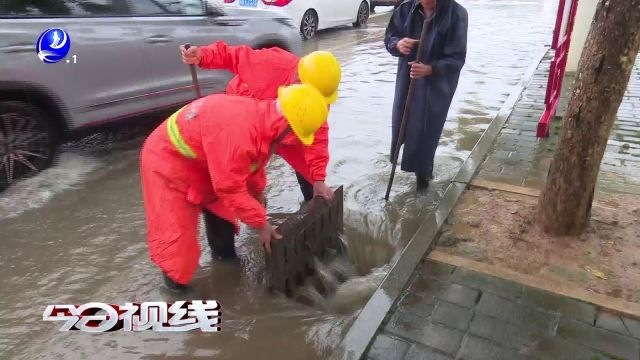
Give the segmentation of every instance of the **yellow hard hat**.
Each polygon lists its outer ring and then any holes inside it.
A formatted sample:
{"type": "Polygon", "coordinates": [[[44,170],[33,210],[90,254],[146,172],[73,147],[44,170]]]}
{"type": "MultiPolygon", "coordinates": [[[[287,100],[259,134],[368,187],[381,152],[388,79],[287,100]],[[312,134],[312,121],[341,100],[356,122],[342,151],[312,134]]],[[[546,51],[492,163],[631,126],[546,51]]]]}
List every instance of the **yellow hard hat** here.
{"type": "Polygon", "coordinates": [[[302,83],[311,85],[318,89],[327,100],[328,105],[337,101],[339,84],[341,80],[341,67],[338,61],[333,54],[327,51],[315,51],[301,58],[298,65],[298,74],[302,83]]]}
{"type": "Polygon", "coordinates": [[[286,87],[280,87],[278,91],[278,101],[283,113],[291,128],[302,143],[308,146],[313,143],[315,132],[325,123],[328,116],[328,110],[325,97],[314,87],[306,84],[297,84],[286,87]]]}

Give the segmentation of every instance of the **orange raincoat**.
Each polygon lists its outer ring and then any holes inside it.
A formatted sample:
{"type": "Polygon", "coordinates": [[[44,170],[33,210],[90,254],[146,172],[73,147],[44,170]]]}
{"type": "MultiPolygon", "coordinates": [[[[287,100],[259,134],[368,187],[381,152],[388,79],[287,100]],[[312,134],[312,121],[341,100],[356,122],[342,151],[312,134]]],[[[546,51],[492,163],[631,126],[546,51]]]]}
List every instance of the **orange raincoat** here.
{"type": "MultiPolygon", "coordinates": [[[[210,95],[187,105],[159,126],[146,140],[141,153],[141,172],[148,231],[148,242],[151,259],[174,281],[181,284],[188,284],[197,268],[200,252],[197,236],[197,223],[200,212],[205,207],[218,216],[234,224],[239,220],[254,228],[260,228],[266,224],[266,209],[254,197],[263,193],[266,183],[265,167],[270,157],[270,146],[289,125],[276,108],[276,102],[272,100],[261,101],[247,97],[222,95],[210,95]]],[[[293,134],[288,134],[281,143],[288,144],[299,142],[293,134]]]]}

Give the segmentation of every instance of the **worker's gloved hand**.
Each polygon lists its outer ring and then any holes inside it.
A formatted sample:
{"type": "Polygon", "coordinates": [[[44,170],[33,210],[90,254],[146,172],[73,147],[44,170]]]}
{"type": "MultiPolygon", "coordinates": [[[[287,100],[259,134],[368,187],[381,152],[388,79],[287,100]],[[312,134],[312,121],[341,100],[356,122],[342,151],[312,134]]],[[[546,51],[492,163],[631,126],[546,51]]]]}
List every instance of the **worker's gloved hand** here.
{"type": "Polygon", "coordinates": [[[416,46],[419,42],[419,40],[408,38],[404,38],[399,41],[398,42],[396,46],[398,50],[401,54],[406,56],[410,54],[414,46],[416,46]]]}
{"type": "Polygon", "coordinates": [[[260,244],[264,247],[266,252],[269,254],[271,253],[271,240],[278,240],[282,238],[282,236],[276,232],[275,228],[268,222],[259,230],[259,238],[260,244]]]}
{"type": "Polygon", "coordinates": [[[432,69],[431,65],[428,65],[414,61],[408,63],[411,65],[410,73],[410,77],[415,79],[424,77],[429,76],[432,74],[432,69]]]}
{"type": "Polygon", "coordinates": [[[185,64],[190,65],[199,65],[201,60],[202,55],[201,51],[198,47],[192,46],[188,49],[185,49],[184,45],[181,45],[180,48],[182,55],[182,59],[185,64]]]}
{"type": "Polygon", "coordinates": [[[314,197],[321,197],[325,199],[330,201],[334,198],[334,194],[330,187],[326,185],[324,181],[315,181],[313,185],[313,189],[314,197]]]}

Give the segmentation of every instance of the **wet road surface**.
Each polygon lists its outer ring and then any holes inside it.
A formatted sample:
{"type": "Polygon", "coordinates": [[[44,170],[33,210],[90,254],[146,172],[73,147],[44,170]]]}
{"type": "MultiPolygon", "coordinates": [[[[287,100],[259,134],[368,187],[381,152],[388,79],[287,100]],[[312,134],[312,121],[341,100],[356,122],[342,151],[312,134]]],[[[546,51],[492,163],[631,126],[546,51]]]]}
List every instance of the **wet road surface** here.
{"type": "MultiPolygon", "coordinates": [[[[172,297],[161,289],[160,273],[148,258],[138,165],[139,149],[149,126],[132,125],[115,132],[102,133],[65,145],[56,166],[0,194],[0,285],[0,353],[8,359],[80,359],[87,358],[150,359],[253,359],[323,359],[338,342],[346,326],[385,274],[387,265],[416,230],[422,216],[432,208],[467,155],[542,46],[550,42],[557,1],[460,0],[469,12],[469,54],[437,155],[434,182],[427,193],[416,193],[412,174],[397,174],[390,203],[382,201],[390,169],[388,158],[396,59],[387,54],[381,42],[389,15],[376,17],[367,28],[355,30],[347,27],[321,33],[318,39],[305,43],[305,51],[332,49],[343,65],[343,80],[338,103],[331,108],[331,158],[327,181],[332,185],[345,184],[345,238],[350,250],[350,259],[359,276],[345,284],[334,298],[322,299],[314,308],[269,295],[263,288],[263,257],[252,234],[245,229],[237,241],[239,262],[212,262],[205,238],[201,238],[202,254],[194,285],[205,297],[222,302],[222,332],[217,334],[189,333],[59,333],[60,322],[42,322],[42,314],[47,304],[81,304],[94,301],[117,304],[148,301],[172,301],[172,297]]],[[[302,198],[292,171],[281,159],[274,159],[269,167],[268,210],[277,213],[297,210],[302,198]]]]}

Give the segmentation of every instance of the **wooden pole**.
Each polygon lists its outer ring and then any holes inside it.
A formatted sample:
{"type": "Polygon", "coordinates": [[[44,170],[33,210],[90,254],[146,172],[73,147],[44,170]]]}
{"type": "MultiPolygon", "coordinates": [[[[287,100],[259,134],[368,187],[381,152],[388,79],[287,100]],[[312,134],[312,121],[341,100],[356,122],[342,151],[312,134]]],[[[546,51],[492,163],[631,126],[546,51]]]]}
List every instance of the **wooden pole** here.
{"type": "MultiPolygon", "coordinates": [[[[195,65],[189,65],[190,70],[192,79],[197,98],[201,98],[202,96],[199,83],[196,72],[195,65]]],[[[188,50],[191,46],[192,45],[188,43],[184,45],[185,50],[188,50]]]]}

